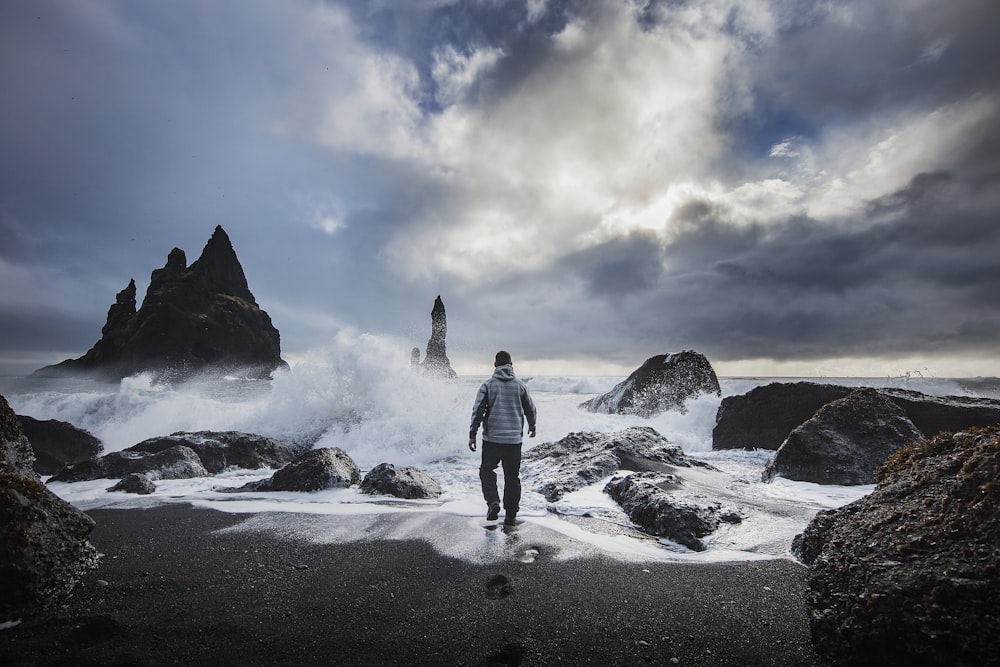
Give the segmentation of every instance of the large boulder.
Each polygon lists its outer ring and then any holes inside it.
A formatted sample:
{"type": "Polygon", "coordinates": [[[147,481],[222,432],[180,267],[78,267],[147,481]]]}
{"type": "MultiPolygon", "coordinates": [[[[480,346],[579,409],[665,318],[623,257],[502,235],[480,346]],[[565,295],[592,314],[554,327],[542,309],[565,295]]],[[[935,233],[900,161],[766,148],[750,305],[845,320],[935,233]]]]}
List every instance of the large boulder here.
{"type": "Polygon", "coordinates": [[[556,501],[565,494],[597,482],[621,470],[662,472],[671,473],[675,467],[710,466],[687,457],[679,446],[674,444],[650,427],[631,427],[620,431],[610,433],[574,432],[555,442],[543,443],[524,452],[521,458],[532,467],[532,476],[542,481],[534,490],[540,493],[550,502],[556,501]]]}
{"type": "Polygon", "coordinates": [[[704,551],[705,547],[701,539],[717,530],[721,522],[739,523],[742,519],[738,511],[732,508],[725,508],[718,502],[700,503],[675,497],[672,492],[684,483],[676,475],[646,472],[613,478],[604,489],[623,509],[632,521],[647,533],[673,541],[695,551],[704,551]]]}
{"type": "Polygon", "coordinates": [[[152,371],[171,378],[182,378],[200,370],[237,371],[258,377],[267,377],[274,369],[287,366],[280,356],[280,337],[266,312],[259,307],[249,289],[245,275],[227,234],[220,226],[216,228],[198,260],[188,267],[185,252],[177,247],[171,251],[163,268],[154,270],[141,309],[136,310],[134,280],[121,292],[109,310],[101,338],[84,356],[40,369],[35,375],[48,376],[78,373],[94,373],[118,379],[143,371],[152,371]]]}
{"type": "Polygon", "coordinates": [[[435,480],[421,470],[411,467],[398,468],[388,463],[380,463],[366,474],[361,483],[361,491],[365,493],[388,495],[405,499],[430,499],[439,497],[441,493],[441,487],[435,480]]]}
{"type": "MultiPolygon", "coordinates": [[[[435,300],[431,314],[431,335],[427,344],[425,358],[419,365],[425,373],[439,377],[454,378],[457,374],[450,365],[446,352],[447,319],[444,304],[439,294],[435,300]]],[[[411,363],[415,362],[412,355],[411,363]]]]}
{"type": "Polygon", "coordinates": [[[187,447],[196,453],[205,469],[212,475],[229,468],[255,469],[266,468],[280,468],[295,459],[295,451],[277,440],[260,435],[234,431],[217,432],[213,431],[200,431],[198,432],[177,432],[170,435],[147,439],[124,450],[155,454],[179,445],[187,447]]]}
{"type": "Polygon", "coordinates": [[[360,482],[360,469],[352,459],[342,450],[336,447],[315,449],[307,451],[285,466],[275,472],[269,479],[249,483],[232,491],[287,491],[310,492],[333,488],[345,488],[360,482]]]}
{"type": "Polygon", "coordinates": [[[35,613],[64,599],[72,590],[81,578],[96,567],[99,555],[87,539],[95,523],[86,515],[55,495],[40,482],[32,466],[32,453],[27,439],[21,431],[18,419],[4,398],[0,395],[0,591],[0,623],[35,613]]]}
{"type": "MultiPolygon", "coordinates": [[[[823,406],[852,393],[853,387],[807,382],[773,383],[755,388],[745,394],[725,397],[718,408],[713,435],[713,449],[778,449],[793,430],[810,418],[823,406]]],[[[933,396],[910,390],[885,388],[877,390],[901,408],[909,420],[927,437],[943,431],[951,432],[974,427],[1000,425],[1000,401],[995,399],[953,396],[933,396]]]]}
{"type": "Polygon", "coordinates": [[[875,471],[893,451],[923,438],[922,434],[905,415],[900,407],[874,389],[863,387],[820,408],[814,416],[793,430],[763,471],[763,481],[770,481],[777,475],[790,479],[825,484],[855,485],[875,483],[875,471]]]}
{"type": "Polygon", "coordinates": [[[110,478],[121,478],[132,473],[145,473],[151,480],[166,479],[184,479],[210,476],[196,453],[191,448],[181,445],[176,445],[155,453],[140,451],[126,451],[112,452],[97,459],[86,461],[64,469],[49,479],[50,482],[74,482],[110,478]]]}
{"type": "Polygon", "coordinates": [[[110,492],[122,492],[143,495],[152,494],[155,490],[155,485],[146,473],[130,473],[124,477],[116,484],[105,489],[110,492]]]}
{"type": "Polygon", "coordinates": [[[777,450],[793,429],[812,417],[821,407],[832,401],[845,397],[851,392],[851,388],[842,386],[807,382],[781,383],[777,382],[755,388],[745,394],[723,398],[716,414],[712,448],[716,450],[741,448],[777,450]]]}
{"type": "Polygon", "coordinates": [[[580,407],[592,412],[635,415],[647,417],[669,410],[685,411],[686,400],[705,393],[721,396],[721,389],[715,372],[705,355],[689,350],[678,353],[657,355],[648,359],[625,380],[614,387],[611,391],[582,403],[580,407]]]}
{"type": "Polygon", "coordinates": [[[18,415],[18,419],[23,432],[28,439],[35,454],[34,470],[40,474],[45,475],[55,474],[67,466],[75,464],[98,457],[103,449],[103,443],[90,433],[67,422],[56,420],[38,420],[28,416],[18,415]]]}
{"type": "Polygon", "coordinates": [[[1000,427],[937,436],[897,450],[878,471],[876,491],[856,502],[822,516],[808,543],[814,559],[808,578],[807,603],[810,611],[813,642],[818,652],[834,664],[869,665],[896,664],[945,665],[995,665],[1000,651],[1000,483],[1000,427]]]}

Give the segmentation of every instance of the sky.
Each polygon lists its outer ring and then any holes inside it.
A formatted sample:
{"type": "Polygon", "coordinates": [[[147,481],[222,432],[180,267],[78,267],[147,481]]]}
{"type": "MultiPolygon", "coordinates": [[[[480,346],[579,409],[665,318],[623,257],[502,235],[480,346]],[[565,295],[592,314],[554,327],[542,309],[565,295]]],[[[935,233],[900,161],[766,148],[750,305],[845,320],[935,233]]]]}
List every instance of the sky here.
{"type": "Polygon", "coordinates": [[[488,374],[495,350],[509,349],[522,373],[561,375],[627,374],[652,355],[692,348],[706,355],[720,375],[1000,376],[1000,4],[990,0],[697,0],[391,0],[351,1],[291,0],[40,0],[0,5],[0,373],[21,373],[83,353],[97,340],[115,295],[134,277],[141,301],[151,273],[178,246],[194,261],[217,224],[228,232],[257,301],[280,330],[283,355],[293,363],[341,335],[376,334],[424,349],[434,297],[441,294],[448,314],[448,354],[459,373],[488,374]]]}

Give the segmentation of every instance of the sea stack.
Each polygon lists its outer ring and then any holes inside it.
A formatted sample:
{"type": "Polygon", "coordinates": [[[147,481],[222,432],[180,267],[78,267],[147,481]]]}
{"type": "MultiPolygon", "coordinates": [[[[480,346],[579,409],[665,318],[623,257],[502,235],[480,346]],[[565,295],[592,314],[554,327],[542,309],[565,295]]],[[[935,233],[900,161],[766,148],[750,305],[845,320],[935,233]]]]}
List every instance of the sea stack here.
{"type": "Polygon", "coordinates": [[[447,322],[444,304],[439,294],[435,300],[431,315],[431,335],[427,344],[425,358],[420,365],[425,373],[446,378],[453,378],[458,375],[451,367],[446,352],[446,344],[447,322]]]}
{"type": "Polygon", "coordinates": [[[276,368],[287,366],[280,356],[280,338],[267,313],[259,307],[249,288],[245,275],[228,236],[221,226],[217,226],[198,260],[188,267],[185,252],[177,247],[171,251],[163,268],[154,270],[141,308],[136,311],[136,287],[133,279],[118,295],[108,314],[101,338],[84,356],[40,369],[34,374],[42,376],[88,373],[117,379],[148,370],[171,379],[180,379],[202,371],[238,372],[253,377],[267,377],[276,368]]]}

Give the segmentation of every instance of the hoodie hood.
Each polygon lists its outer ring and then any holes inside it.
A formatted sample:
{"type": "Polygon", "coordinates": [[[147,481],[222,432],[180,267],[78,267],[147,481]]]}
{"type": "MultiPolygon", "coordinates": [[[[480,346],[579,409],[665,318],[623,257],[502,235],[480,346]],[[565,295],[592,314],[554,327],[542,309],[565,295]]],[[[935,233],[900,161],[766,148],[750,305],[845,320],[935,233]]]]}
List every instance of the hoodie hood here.
{"type": "Polygon", "coordinates": [[[514,371],[511,364],[507,364],[495,368],[493,375],[494,378],[504,381],[509,381],[515,379],[514,371]]]}

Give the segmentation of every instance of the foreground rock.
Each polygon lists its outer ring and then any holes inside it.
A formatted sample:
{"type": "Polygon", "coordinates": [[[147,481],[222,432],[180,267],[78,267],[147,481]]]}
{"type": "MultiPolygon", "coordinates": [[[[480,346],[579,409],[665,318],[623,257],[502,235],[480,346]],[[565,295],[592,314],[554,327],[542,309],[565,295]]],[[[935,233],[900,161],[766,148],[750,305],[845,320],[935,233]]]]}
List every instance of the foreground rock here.
{"type": "Polygon", "coordinates": [[[657,355],[648,359],[625,380],[614,387],[611,391],[583,403],[579,406],[592,412],[637,415],[647,417],[669,410],[684,411],[686,400],[705,393],[721,396],[721,389],[715,372],[705,356],[693,351],[687,350],[679,353],[657,355]]]}
{"type": "Polygon", "coordinates": [[[176,445],[155,453],[140,451],[124,451],[113,452],[94,460],[84,462],[64,469],[52,477],[49,481],[72,482],[109,478],[120,478],[133,473],[144,473],[152,480],[163,479],[184,479],[210,476],[196,452],[187,446],[176,445]]]}
{"type": "Polygon", "coordinates": [[[211,474],[216,474],[228,468],[254,469],[267,468],[280,468],[295,459],[295,451],[277,440],[260,435],[235,431],[200,431],[198,432],[178,432],[170,435],[148,439],[124,450],[156,454],[178,445],[188,447],[196,453],[205,469],[211,474]]]}
{"type": "Polygon", "coordinates": [[[69,595],[80,579],[96,567],[99,555],[87,539],[95,523],[86,515],[56,496],[39,482],[32,466],[32,453],[27,439],[21,431],[19,421],[4,398],[0,395],[0,591],[0,622],[17,619],[35,613],[53,605],[69,595]]]}
{"type": "Polygon", "coordinates": [[[889,454],[904,446],[921,439],[923,435],[906,416],[902,409],[892,401],[874,389],[867,388],[857,390],[820,408],[815,415],[793,430],[767,465],[763,474],[763,481],[770,481],[777,475],[790,479],[825,484],[854,485],[875,483],[875,469],[884,463],[889,454]]]}
{"type": "Polygon", "coordinates": [[[367,473],[361,483],[361,491],[365,493],[388,495],[405,499],[430,499],[439,497],[441,493],[440,485],[432,478],[421,470],[411,467],[398,468],[388,463],[381,463],[367,473]]]}
{"type": "Polygon", "coordinates": [[[149,370],[175,379],[206,370],[246,373],[255,377],[267,377],[274,369],[287,366],[280,356],[280,337],[266,312],[259,307],[249,289],[242,267],[224,230],[217,226],[198,260],[188,267],[185,252],[177,247],[169,253],[165,267],[152,272],[149,286],[140,309],[136,311],[136,287],[133,279],[117,296],[116,303],[110,307],[101,338],[85,355],[37,370],[35,375],[52,376],[76,373],[94,373],[113,378],[120,378],[149,370]]]}
{"type": "Polygon", "coordinates": [[[552,503],[566,494],[597,482],[620,470],[672,473],[676,467],[709,466],[701,462],[688,458],[680,447],[672,443],[650,427],[632,427],[621,431],[609,433],[581,432],[571,433],[559,441],[544,443],[524,452],[522,460],[537,467],[542,473],[539,477],[546,480],[534,489],[552,503]]]}
{"type": "Polygon", "coordinates": [[[333,488],[345,488],[358,483],[360,479],[360,470],[353,460],[341,448],[321,448],[307,451],[287,465],[276,471],[271,478],[247,484],[232,491],[287,491],[310,492],[333,488]]]}
{"type": "Polygon", "coordinates": [[[835,664],[873,664],[970,665],[994,664],[1000,652],[1000,473],[1000,427],[939,436],[899,449],[878,472],[876,490],[861,500],[818,517],[795,546],[802,559],[813,560],[807,597],[814,645],[821,654],[835,664]]]}
{"type": "MultiPolygon", "coordinates": [[[[444,304],[439,294],[435,300],[431,314],[431,335],[427,344],[425,358],[419,365],[425,373],[439,377],[454,378],[458,374],[451,368],[446,352],[447,319],[444,304]]],[[[411,355],[411,364],[413,359],[411,355]]]]}
{"type": "Polygon", "coordinates": [[[39,420],[19,414],[18,419],[23,432],[29,441],[35,456],[34,468],[37,473],[44,475],[55,474],[67,466],[75,464],[98,457],[103,449],[101,441],[90,433],[67,422],[56,420],[39,420]]]}
{"type": "Polygon", "coordinates": [[[705,551],[705,546],[700,539],[716,531],[721,523],[738,523],[743,520],[738,511],[732,508],[725,508],[719,503],[698,503],[675,498],[671,492],[683,486],[683,481],[675,475],[658,473],[637,473],[614,478],[603,489],[623,508],[630,519],[647,533],[668,539],[695,551],[705,551]]]}
{"type": "MultiPolygon", "coordinates": [[[[847,396],[855,389],[845,386],[802,382],[789,383],[774,383],[756,388],[742,395],[725,397],[719,407],[713,432],[713,449],[753,448],[777,450],[795,428],[809,419],[824,405],[847,396]]],[[[927,437],[943,431],[952,432],[968,428],[1000,425],[1000,401],[993,399],[952,396],[932,396],[909,390],[884,388],[877,391],[900,407],[911,422],[927,437]]]]}

